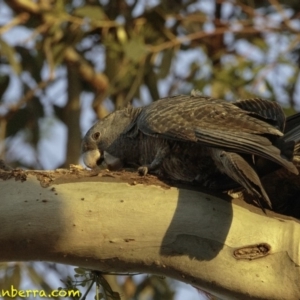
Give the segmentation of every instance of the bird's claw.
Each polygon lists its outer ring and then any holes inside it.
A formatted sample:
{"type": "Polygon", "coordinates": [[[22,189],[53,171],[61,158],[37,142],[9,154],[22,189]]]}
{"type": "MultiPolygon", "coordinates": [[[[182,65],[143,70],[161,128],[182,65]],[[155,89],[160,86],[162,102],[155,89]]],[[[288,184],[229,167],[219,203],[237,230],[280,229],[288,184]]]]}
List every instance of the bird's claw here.
{"type": "Polygon", "coordinates": [[[148,167],[146,166],[142,166],[138,168],[138,171],[139,175],[143,176],[147,175],[148,171],[148,167]]]}

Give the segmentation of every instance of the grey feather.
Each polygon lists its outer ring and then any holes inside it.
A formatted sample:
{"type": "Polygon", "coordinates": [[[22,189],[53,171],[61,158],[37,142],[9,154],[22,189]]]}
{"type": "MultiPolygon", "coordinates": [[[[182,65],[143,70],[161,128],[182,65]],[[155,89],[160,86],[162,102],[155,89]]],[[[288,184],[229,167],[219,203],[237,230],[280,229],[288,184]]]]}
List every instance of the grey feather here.
{"type": "Polygon", "coordinates": [[[298,170],[292,162],[294,146],[292,138],[298,134],[290,134],[291,138],[285,139],[282,130],[285,124],[285,117],[282,110],[278,105],[259,99],[251,99],[230,103],[223,100],[205,97],[193,92],[192,96],[177,96],[161,99],[143,108],[135,108],[131,107],[114,112],[94,125],[87,133],[83,140],[82,149],[85,163],[89,166],[94,166],[104,161],[113,169],[120,166],[139,166],[139,172],[144,175],[149,172],[177,180],[192,181],[196,180],[200,185],[207,186],[222,185],[222,178],[227,177],[224,181],[242,185],[248,192],[260,196],[270,205],[269,199],[262,185],[256,172],[257,167],[256,160],[273,161],[275,166],[281,166],[293,173],[298,174],[298,170]],[[222,159],[217,159],[215,154],[221,152],[227,153],[222,159]],[[249,158],[254,155],[257,159],[252,163],[249,158]],[[105,161],[110,158],[110,165],[105,161]],[[103,157],[105,151],[107,159],[103,157]],[[93,156],[86,153],[92,152],[93,156]]]}

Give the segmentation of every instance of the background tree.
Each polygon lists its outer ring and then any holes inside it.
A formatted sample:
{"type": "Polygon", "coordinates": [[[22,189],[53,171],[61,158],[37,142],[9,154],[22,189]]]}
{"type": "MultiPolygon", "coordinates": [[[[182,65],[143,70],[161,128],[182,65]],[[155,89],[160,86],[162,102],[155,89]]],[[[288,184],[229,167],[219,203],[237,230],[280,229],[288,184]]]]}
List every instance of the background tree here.
{"type": "MultiPolygon", "coordinates": [[[[101,118],[114,109],[128,104],[143,105],[164,96],[181,93],[189,94],[192,88],[196,88],[206,94],[231,100],[248,97],[262,97],[277,101],[284,106],[288,114],[300,108],[299,96],[300,36],[300,2],[295,0],[283,1],[274,0],[262,1],[239,0],[233,1],[178,0],[174,1],[135,1],[115,0],[111,1],[79,0],[6,0],[1,3],[0,54],[0,157],[15,166],[29,168],[47,168],[66,167],[79,161],[81,137],[96,118],[101,118]]],[[[19,282],[22,274],[31,274],[32,280],[42,285],[46,283],[35,264],[6,266],[2,274],[5,284],[12,281],[19,282]]],[[[173,295],[165,281],[159,281],[147,276],[137,289],[136,282],[129,277],[123,282],[123,287],[133,285],[135,291],[143,290],[143,284],[156,291],[160,290],[153,282],[163,287],[171,299],[173,295]]],[[[54,270],[61,267],[48,265],[54,270]]]]}

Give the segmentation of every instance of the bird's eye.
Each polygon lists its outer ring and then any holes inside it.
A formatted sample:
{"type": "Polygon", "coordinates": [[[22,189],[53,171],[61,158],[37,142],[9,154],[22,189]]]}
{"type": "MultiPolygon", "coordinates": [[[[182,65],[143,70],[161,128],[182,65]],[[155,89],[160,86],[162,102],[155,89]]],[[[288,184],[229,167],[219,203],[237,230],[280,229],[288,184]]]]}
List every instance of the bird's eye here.
{"type": "Polygon", "coordinates": [[[98,140],[100,136],[100,132],[96,132],[92,134],[92,138],[95,140],[98,140]]]}

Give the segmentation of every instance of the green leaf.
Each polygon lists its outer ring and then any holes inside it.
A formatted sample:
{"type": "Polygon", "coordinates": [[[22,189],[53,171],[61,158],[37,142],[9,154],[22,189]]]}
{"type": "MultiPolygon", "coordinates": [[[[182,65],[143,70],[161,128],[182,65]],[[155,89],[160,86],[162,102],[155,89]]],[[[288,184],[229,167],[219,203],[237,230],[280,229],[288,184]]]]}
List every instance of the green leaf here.
{"type": "Polygon", "coordinates": [[[147,87],[151,95],[153,101],[159,99],[158,85],[158,81],[156,73],[155,73],[152,68],[147,74],[145,74],[144,80],[147,87]]]}
{"type": "Polygon", "coordinates": [[[161,63],[160,68],[158,75],[158,78],[164,78],[169,75],[171,65],[173,60],[174,54],[174,49],[172,48],[170,48],[166,50],[161,54],[163,55],[161,63]]]}
{"type": "Polygon", "coordinates": [[[139,62],[141,59],[145,57],[148,52],[142,38],[138,37],[137,37],[130,40],[129,41],[129,42],[124,45],[124,51],[127,58],[134,62],[139,62]]]}
{"type": "MultiPolygon", "coordinates": [[[[114,82],[114,81],[116,77],[120,72],[120,65],[122,64],[123,50],[122,46],[120,44],[116,39],[115,35],[111,33],[108,33],[103,39],[103,44],[105,47],[105,73],[109,80],[109,81],[114,82]]],[[[113,83],[110,87],[110,90],[115,90],[113,83]]]]}
{"type": "Polygon", "coordinates": [[[275,99],[276,97],[275,92],[273,87],[267,79],[265,80],[264,81],[267,89],[270,93],[271,95],[270,99],[271,98],[275,99]]]}
{"type": "Polygon", "coordinates": [[[57,66],[61,64],[65,56],[65,53],[67,49],[68,45],[67,45],[63,42],[55,44],[51,47],[53,55],[54,61],[54,65],[57,66]]]}
{"type": "Polygon", "coordinates": [[[100,6],[92,5],[87,5],[78,8],[74,10],[73,14],[76,16],[86,18],[88,18],[93,21],[105,20],[107,19],[106,15],[100,6]]]}
{"type": "Polygon", "coordinates": [[[4,57],[5,55],[10,65],[13,70],[17,75],[20,74],[21,70],[21,67],[19,62],[17,61],[14,48],[12,47],[3,40],[0,37],[0,54],[1,52],[4,57]]]}
{"type": "Polygon", "coordinates": [[[126,40],[128,39],[126,31],[124,27],[123,26],[119,26],[116,30],[116,34],[118,38],[118,41],[122,44],[123,44],[128,41],[126,40]]]}

